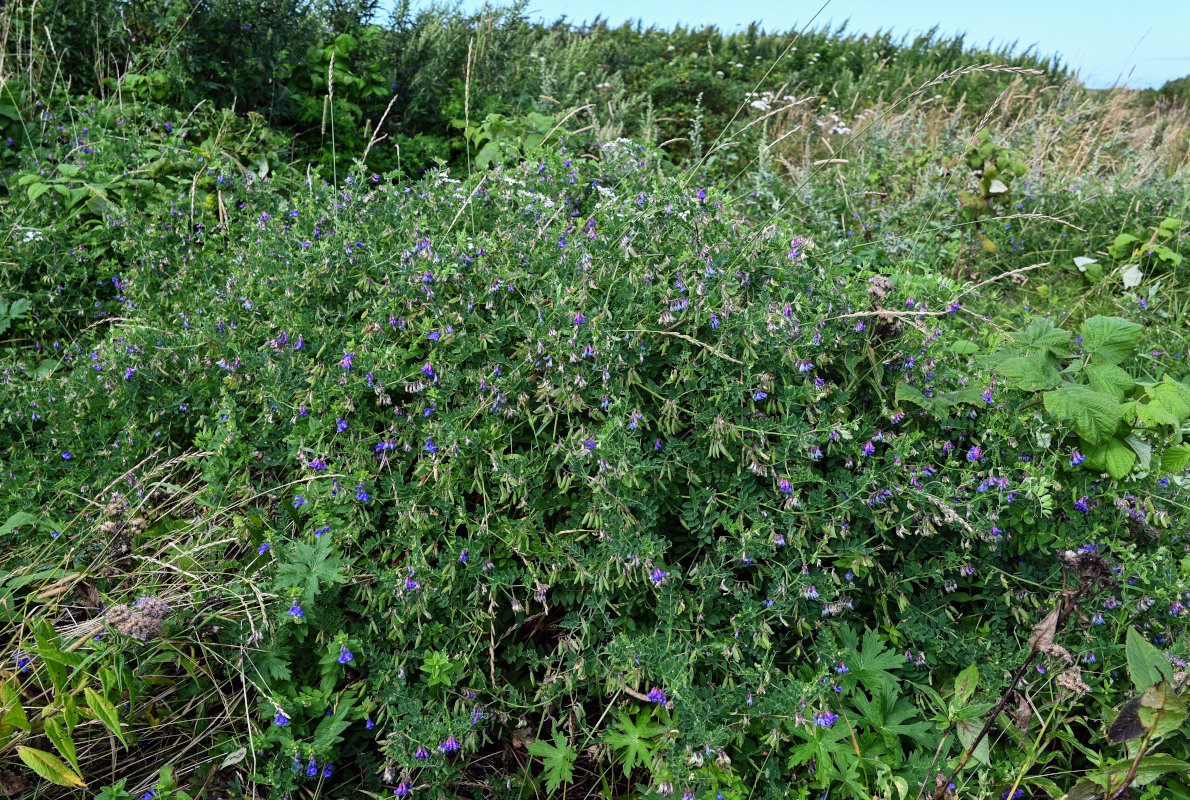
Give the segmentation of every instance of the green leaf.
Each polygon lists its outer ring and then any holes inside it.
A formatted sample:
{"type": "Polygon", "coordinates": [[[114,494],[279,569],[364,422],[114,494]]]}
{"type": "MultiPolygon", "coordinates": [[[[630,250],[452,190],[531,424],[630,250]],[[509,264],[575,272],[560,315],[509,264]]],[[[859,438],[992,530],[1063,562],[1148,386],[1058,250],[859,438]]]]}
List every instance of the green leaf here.
{"type": "Polygon", "coordinates": [[[1126,442],[1118,438],[1113,438],[1107,443],[1104,458],[1106,470],[1113,478],[1120,480],[1130,473],[1138,456],[1126,442]]]}
{"type": "Polygon", "coordinates": [[[0,727],[7,726],[28,732],[31,727],[18,692],[16,688],[12,683],[6,681],[0,685],[0,727]]]}
{"type": "Polygon", "coordinates": [[[973,342],[966,340],[959,340],[952,343],[950,347],[951,351],[958,355],[970,355],[979,352],[979,346],[973,342]]]}
{"type": "Polygon", "coordinates": [[[976,664],[972,664],[961,672],[956,679],[955,686],[955,690],[956,696],[960,702],[964,704],[968,702],[973,695],[979,679],[979,672],[976,664]]]}
{"type": "Polygon", "coordinates": [[[1190,445],[1182,445],[1167,447],[1161,455],[1160,467],[1163,472],[1172,473],[1178,473],[1185,469],[1190,462],[1190,445]]]}
{"type": "Polygon", "coordinates": [[[355,706],[355,699],[343,697],[340,701],[332,716],[323,717],[314,733],[312,747],[317,751],[328,751],[344,739],[341,735],[351,724],[349,717],[355,706]]]}
{"type": "MultiPolygon", "coordinates": [[[[960,719],[955,721],[955,729],[964,750],[969,749],[983,727],[983,722],[976,718],[960,719]]],[[[972,754],[975,759],[986,765],[990,765],[990,745],[986,735],[975,748],[972,754]]]]}
{"type": "Polygon", "coordinates": [[[54,755],[31,747],[19,746],[18,754],[22,761],[36,773],[44,779],[59,786],[83,788],[87,785],[74,771],[54,755]]]}
{"type": "Polygon", "coordinates": [[[1130,627],[1126,636],[1126,655],[1128,672],[1137,691],[1143,691],[1158,683],[1164,678],[1173,679],[1174,675],[1172,666],[1158,649],[1137,632],[1134,627],[1130,627]]]}
{"type": "Polygon", "coordinates": [[[1096,316],[1087,320],[1082,327],[1084,349],[1096,360],[1110,364],[1117,364],[1131,357],[1139,344],[1143,329],[1139,324],[1117,317],[1096,316]]]}
{"type": "Polygon", "coordinates": [[[90,687],[85,687],[84,692],[87,704],[96,718],[100,721],[127,746],[127,742],[121,728],[116,708],[104,697],[90,687]]]}
{"type": "Polygon", "coordinates": [[[608,731],[604,740],[615,750],[620,751],[618,759],[623,766],[625,777],[629,776],[635,766],[647,766],[650,762],[652,751],[652,744],[648,741],[664,729],[648,722],[645,713],[637,714],[635,722],[624,714],[620,714],[616,724],[617,731],[608,731]]]}
{"type": "Polygon", "coordinates": [[[860,684],[871,693],[883,687],[888,688],[896,685],[898,679],[891,671],[899,671],[903,665],[903,659],[898,653],[886,648],[879,632],[873,629],[866,630],[863,637],[862,646],[856,647],[859,643],[855,633],[849,628],[842,628],[839,632],[840,641],[851,652],[845,657],[849,671],[842,676],[839,683],[846,691],[860,684]]]}
{"type": "Polygon", "coordinates": [[[1105,444],[1112,436],[1120,420],[1122,410],[1120,404],[1114,397],[1082,387],[1064,387],[1044,394],[1044,403],[1047,411],[1060,418],[1071,420],[1082,438],[1094,444],[1105,444]]]}
{"type": "Polygon", "coordinates": [[[1162,737],[1179,729],[1188,716],[1186,706],[1169,681],[1165,680],[1146,689],[1140,699],[1140,706],[1138,710],[1138,718],[1147,730],[1151,730],[1153,739],[1162,737]]]}
{"type": "Polygon", "coordinates": [[[72,737],[67,731],[62,721],[56,717],[50,717],[45,720],[44,729],[47,736],[59,751],[73,767],[76,773],[81,773],[77,756],[75,744],[72,737]]]}
{"type": "Polygon", "coordinates": [[[27,512],[16,512],[10,516],[4,524],[0,526],[0,537],[10,533],[19,526],[28,525],[37,525],[39,522],[39,518],[27,512]]]}
{"type": "Polygon", "coordinates": [[[41,196],[50,190],[50,185],[43,182],[37,182],[29,185],[27,189],[28,198],[30,202],[34,202],[41,196]]]}
{"type": "Polygon", "coordinates": [[[936,418],[945,418],[947,414],[947,404],[935,398],[928,398],[917,388],[903,382],[897,384],[895,391],[895,398],[898,404],[910,403],[924,409],[936,418]]]}
{"type": "Polygon", "coordinates": [[[1039,391],[1052,388],[1060,383],[1060,375],[1045,352],[1037,351],[1025,356],[1020,356],[1007,359],[996,366],[996,370],[1011,383],[1018,388],[1028,391],[1039,391]]]}
{"type": "Polygon", "coordinates": [[[554,745],[540,740],[535,741],[528,746],[528,753],[543,758],[547,793],[551,795],[555,793],[562,783],[573,783],[573,767],[577,754],[561,733],[555,730],[553,734],[554,745]]]}
{"type": "Polygon", "coordinates": [[[1166,375],[1161,382],[1147,388],[1146,393],[1164,406],[1179,424],[1190,417],[1190,389],[1181,383],[1166,375]]]}
{"type": "Polygon", "coordinates": [[[1017,333],[1015,337],[1016,344],[1026,351],[1042,350],[1058,358],[1063,358],[1069,355],[1070,332],[1054,326],[1052,320],[1034,320],[1023,330],[1017,333]]]}
{"type": "MultiPolygon", "coordinates": [[[[1138,764],[1134,779],[1138,785],[1146,785],[1164,774],[1175,771],[1184,774],[1190,769],[1190,763],[1162,754],[1144,756],[1138,764]]],[[[1107,786],[1109,779],[1118,789],[1123,779],[1131,770],[1133,759],[1127,758],[1116,762],[1102,770],[1088,774],[1089,779],[1101,786],[1107,786]]]]}
{"type": "Polygon", "coordinates": [[[1090,363],[1084,367],[1083,372],[1093,390],[1115,397],[1118,401],[1122,401],[1125,397],[1135,386],[1135,382],[1128,373],[1119,367],[1112,364],[1090,363]]]}
{"type": "Polygon", "coordinates": [[[314,546],[301,541],[295,545],[292,555],[292,559],[282,564],[278,570],[277,577],[278,584],[282,589],[301,586],[301,599],[303,604],[312,604],[321,586],[325,584],[333,585],[347,583],[347,578],[344,573],[345,559],[331,552],[332,545],[328,537],[320,537],[314,546]]]}

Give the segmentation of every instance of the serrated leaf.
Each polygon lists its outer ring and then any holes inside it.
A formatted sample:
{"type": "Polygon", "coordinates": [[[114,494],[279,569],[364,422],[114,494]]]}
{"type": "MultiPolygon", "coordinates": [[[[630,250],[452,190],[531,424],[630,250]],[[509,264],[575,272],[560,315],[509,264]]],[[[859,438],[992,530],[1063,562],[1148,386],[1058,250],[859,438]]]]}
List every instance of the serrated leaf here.
{"type": "Polygon", "coordinates": [[[1190,462],[1190,445],[1184,444],[1165,448],[1161,456],[1161,471],[1168,473],[1178,473],[1185,469],[1190,462]]]}
{"type": "Polygon", "coordinates": [[[1043,350],[1058,358],[1063,358],[1069,354],[1070,335],[1069,331],[1055,327],[1052,321],[1047,319],[1035,320],[1015,335],[1015,342],[1026,351],[1043,350]]]}
{"type": "Polygon", "coordinates": [[[542,740],[535,741],[527,747],[528,752],[543,759],[547,793],[551,795],[564,783],[569,784],[573,782],[573,767],[577,754],[560,732],[555,730],[553,734],[554,745],[542,740]]]}
{"type": "Polygon", "coordinates": [[[104,697],[90,687],[85,687],[84,694],[87,704],[94,716],[98,719],[115,735],[127,746],[127,742],[121,728],[116,708],[104,697]]]}
{"type": "MultiPolygon", "coordinates": [[[[1134,782],[1142,786],[1152,782],[1162,775],[1174,771],[1184,774],[1190,769],[1190,762],[1186,762],[1165,754],[1157,754],[1144,756],[1137,765],[1134,782]]],[[[1088,778],[1100,786],[1106,786],[1110,780],[1118,789],[1124,777],[1131,771],[1133,759],[1129,758],[1118,761],[1102,770],[1090,774],[1088,778]]]]}
{"type": "Polygon", "coordinates": [[[1084,367],[1083,372],[1093,390],[1110,395],[1121,401],[1125,398],[1126,394],[1134,388],[1136,384],[1130,375],[1118,366],[1112,364],[1090,363],[1084,367]]]}
{"type": "Polygon", "coordinates": [[[18,754],[22,761],[43,779],[60,786],[78,788],[84,788],[86,785],[83,779],[58,758],[50,753],[26,746],[18,746],[18,754]]]}
{"type": "Polygon", "coordinates": [[[1104,461],[1107,472],[1114,478],[1119,480],[1127,476],[1131,471],[1137,459],[1137,455],[1126,442],[1118,438],[1113,438],[1107,443],[1104,455],[1104,461]]]}
{"type": "Polygon", "coordinates": [[[1044,394],[1044,403],[1047,411],[1060,418],[1072,421],[1081,437],[1092,444],[1105,444],[1112,436],[1119,422],[1122,410],[1120,404],[1114,397],[1083,387],[1064,387],[1044,394]]]}
{"type": "Polygon", "coordinates": [[[44,729],[47,736],[74,769],[76,773],[81,773],[77,756],[76,747],[72,737],[67,731],[62,721],[56,717],[50,717],[45,720],[44,729]]]}
{"type": "Polygon", "coordinates": [[[0,726],[6,725],[26,732],[30,731],[31,727],[18,692],[16,688],[12,683],[6,681],[0,685],[0,726]]]}
{"type": "Polygon", "coordinates": [[[1039,391],[1054,388],[1060,381],[1060,375],[1045,352],[1040,350],[1027,356],[1014,357],[1005,360],[996,366],[996,371],[1016,387],[1028,391],[1039,391]]]}
{"type": "Polygon", "coordinates": [[[1131,357],[1139,344],[1143,329],[1140,325],[1119,317],[1096,316],[1087,320],[1082,326],[1083,346],[1093,359],[1110,364],[1117,364],[1131,357]]]}
{"type": "Polygon", "coordinates": [[[618,759],[623,766],[625,777],[629,776],[633,767],[649,765],[652,754],[652,745],[648,740],[660,733],[662,728],[649,723],[643,714],[638,715],[635,722],[626,715],[620,714],[616,726],[618,730],[608,731],[604,740],[614,749],[621,752],[618,759]]]}

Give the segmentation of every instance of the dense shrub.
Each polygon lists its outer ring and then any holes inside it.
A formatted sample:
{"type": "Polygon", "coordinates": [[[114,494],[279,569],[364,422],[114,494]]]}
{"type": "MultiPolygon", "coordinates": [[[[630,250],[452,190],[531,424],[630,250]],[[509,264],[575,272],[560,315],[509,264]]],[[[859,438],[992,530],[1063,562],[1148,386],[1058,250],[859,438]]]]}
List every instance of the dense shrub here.
{"type": "MultiPolygon", "coordinates": [[[[822,223],[757,218],[754,202],[660,177],[657,152],[617,141],[582,159],[570,144],[460,181],[441,169],[412,184],[356,167],[337,186],[318,172],[264,176],[216,147],[188,157],[211,202],[190,204],[190,187],[163,181],[94,218],[107,246],[90,325],[56,341],[34,323],[1,351],[9,400],[0,414],[4,556],[5,690],[25,710],[2,718],[3,774],[30,779],[13,747],[58,752],[39,775],[110,783],[113,730],[125,790],[196,797],[202,785],[234,793],[416,791],[417,795],[670,792],[748,796],[912,796],[971,747],[995,700],[1011,688],[1017,698],[956,783],[978,797],[1015,789],[1053,796],[1116,759],[1097,722],[1134,689],[1162,685],[1165,755],[1187,757],[1164,676],[1184,667],[1186,420],[1190,410],[1185,358],[1144,315],[990,325],[1005,286],[956,282],[895,249],[866,249],[822,223]],[[1048,618],[1054,647],[1030,634],[1048,618]]],[[[129,108],[124,130],[134,146],[182,147],[151,110],[129,108]]],[[[8,237],[23,269],[37,271],[51,242],[8,237]]],[[[58,177],[101,171],[77,154],[57,165],[58,177]]]]}

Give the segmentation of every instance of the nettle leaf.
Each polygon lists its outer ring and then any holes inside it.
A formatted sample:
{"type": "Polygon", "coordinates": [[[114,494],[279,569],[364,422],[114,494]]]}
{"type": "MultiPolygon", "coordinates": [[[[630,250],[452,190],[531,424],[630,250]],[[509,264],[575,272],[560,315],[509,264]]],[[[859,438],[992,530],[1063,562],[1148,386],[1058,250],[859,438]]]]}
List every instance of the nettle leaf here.
{"type": "Polygon", "coordinates": [[[1043,351],[1036,351],[1029,355],[1010,358],[1003,361],[996,366],[996,371],[1016,387],[1028,391],[1039,391],[1052,388],[1060,382],[1060,375],[1047,354],[1043,351]]]}
{"type": "Polygon", "coordinates": [[[1035,320],[1024,329],[1015,335],[1015,343],[1027,351],[1042,350],[1058,358],[1063,358],[1069,355],[1070,332],[1062,329],[1056,328],[1050,320],[1035,320]]]}
{"type": "Polygon", "coordinates": [[[547,793],[553,795],[563,782],[568,784],[573,782],[573,767],[577,754],[560,732],[554,731],[553,735],[554,745],[539,739],[528,745],[528,752],[543,759],[547,793]]]}
{"type": "Polygon", "coordinates": [[[1081,437],[1092,444],[1105,444],[1112,436],[1121,418],[1122,410],[1120,403],[1112,396],[1083,387],[1073,386],[1046,392],[1044,396],[1044,403],[1047,411],[1060,418],[1072,421],[1081,437]]]}
{"type": "Polygon", "coordinates": [[[1129,374],[1119,367],[1112,364],[1090,363],[1084,367],[1083,372],[1093,390],[1106,394],[1111,395],[1121,402],[1136,384],[1129,374]]]}
{"type": "Polygon", "coordinates": [[[1119,317],[1096,316],[1087,320],[1082,327],[1083,341],[1084,348],[1094,359],[1104,363],[1117,364],[1131,357],[1140,343],[1143,329],[1141,325],[1119,317]]]}
{"type": "Polygon", "coordinates": [[[649,741],[664,729],[648,721],[646,714],[640,713],[634,721],[625,714],[620,714],[614,730],[608,732],[604,740],[615,750],[620,751],[618,758],[623,767],[626,778],[635,766],[647,766],[651,760],[653,746],[649,741]]]}
{"type": "Polygon", "coordinates": [[[1164,450],[1161,456],[1160,468],[1163,472],[1172,473],[1178,473],[1185,469],[1190,462],[1190,445],[1184,444],[1168,447],[1164,450]]]}

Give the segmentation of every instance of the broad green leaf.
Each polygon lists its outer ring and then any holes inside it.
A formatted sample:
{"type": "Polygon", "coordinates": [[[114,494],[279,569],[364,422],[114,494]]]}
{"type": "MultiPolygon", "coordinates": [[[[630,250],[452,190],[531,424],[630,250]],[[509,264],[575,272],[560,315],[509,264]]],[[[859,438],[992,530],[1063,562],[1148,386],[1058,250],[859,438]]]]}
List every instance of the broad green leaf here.
{"type": "Polygon", "coordinates": [[[75,744],[72,737],[61,720],[57,716],[47,718],[44,725],[45,733],[58,750],[67,760],[77,773],[81,773],[77,756],[75,744]]]}
{"type": "Polygon", "coordinates": [[[957,340],[951,344],[950,350],[958,355],[969,355],[979,352],[979,347],[975,343],[967,340],[957,340]]]}
{"type": "Polygon", "coordinates": [[[1137,632],[1133,626],[1127,631],[1125,648],[1128,672],[1137,691],[1143,691],[1158,683],[1164,678],[1173,679],[1174,675],[1172,666],[1160,651],[1137,632]]]}
{"type": "Polygon", "coordinates": [[[1038,351],[1026,356],[1009,358],[997,365],[996,370],[1011,383],[1018,388],[1028,391],[1039,391],[1052,388],[1060,383],[1060,375],[1045,352],[1038,351]]]}
{"type": "Polygon", "coordinates": [[[919,390],[915,387],[902,382],[897,384],[895,391],[895,398],[898,404],[910,403],[924,409],[936,418],[945,418],[947,414],[947,407],[945,403],[936,398],[928,398],[919,390]]]}
{"type": "Polygon", "coordinates": [[[553,734],[554,745],[540,740],[535,741],[528,746],[528,753],[543,758],[547,793],[552,796],[564,782],[568,784],[573,782],[573,767],[577,754],[561,733],[555,730],[553,734]]]}
{"type": "Polygon", "coordinates": [[[1159,401],[1180,424],[1190,417],[1190,388],[1166,375],[1161,382],[1146,389],[1146,391],[1155,401],[1159,401]]]}
{"type": "Polygon", "coordinates": [[[955,684],[955,690],[956,696],[960,702],[964,704],[970,700],[973,695],[979,679],[979,673],[977,665],[971,664],[958,675],[955,684]]]}
{"type": "Polygon", "coordinates": [[[26,512],[16,512],[9,517],[3,525],[0,525],[0,537],[10,533],[19,526],[28,525],[37,525],[39,521],[38,517],[26,512]]]}
{"type": "Polygon", "coordinates": [[[1093,390],[1110,395],[1121,401],[1125,398],[1126,394],[1134,388],[1136,382],[1123,369],[1112,364],[1090,363],[1082,370],[1093,390]]]}
{"type": "Polygon", "coordinates": [[[1190,445],[1184,444],[1165,448],[1161,456],[1161,471],[1169,473],[1180,473],[1190,462],[1190,445]]]}
{"type": "Polygon", "coordinates": [[[1164,680],[1146,689],[1140,699],[1140,706],[1138,710],[1138,717],[1147,730],[1152,731],[1153,738],[1162,737],[1177,730],[1187,718],[1187,708],[1168,680],[1164,680]]]}
{"type": "Polygon", "coordinates": [[[1113,478],[1120,480],[1130,473],[1138,456],[1126,442],[1118,438],[1113,438],[1107,443],[1104,458],[1106,470],[1113,478]]]}
{"type": "Polygon", "coordinates": [[[46,183],[31,183],[27,189],[28,198],[30,202],[34,202],[41,196],[50,190],[50,185],[46,183]]]}
{"type": "MultiPolygon", "coordinates": [[[[969,749],[983,727],[983,722],[977,718],[956,720],[955,725],[956,732],[965,751],[969,749]]],[[[975,759],[985,765],[990,765],[990,745],[986,735],[975,748],[972,754],[975,759]]]]}
{"type": "Polygon", "coordinates": [[[1015,343],[1026,351],[1043,350],[1058,358],[1066,357],[1069,353],[1070,332],[1054,326],[1052,320],[1035,320],[1015,335],[1015,343]]]}
{"type": "Polygon", "coordinates": [[[1112,436],[1119,422],[1122,410],[1120,404],[1114,397],[1082,387],[1064,387],[1044,394],[1045,409],[1059,418],[1071,420],[1082,438],[1094,444],[1105,444],[1112,436]]]}
{"type": "Polygon", "coordinates": [[[121,728],[116,708],[104,697],[90,687],[85,687],[84,694],[87,704],[96,718],[100,721],[127,746],[125,738],[121,728]]]}
{"type": "Polygon", "coordinates": [[[18,749],[18,754],[22,761],[36,773],[44,779],[60,786],[79,788],[83,788],[87,785],[81,778],[56,756],[41,750],[21,745],[18,749]]]}
{"type": "Polygon", "coordinates": [[[1093,359],[1110,364],[1117,364],[1131,357],[1139,344],[1143,329],[1140,325],[1119,317],[1096,316],[1087,320],[1082,327],[1083,339],[1083,346],[1093,359]]]}

